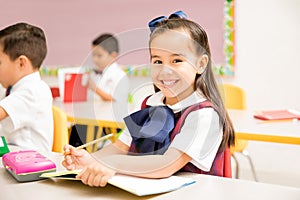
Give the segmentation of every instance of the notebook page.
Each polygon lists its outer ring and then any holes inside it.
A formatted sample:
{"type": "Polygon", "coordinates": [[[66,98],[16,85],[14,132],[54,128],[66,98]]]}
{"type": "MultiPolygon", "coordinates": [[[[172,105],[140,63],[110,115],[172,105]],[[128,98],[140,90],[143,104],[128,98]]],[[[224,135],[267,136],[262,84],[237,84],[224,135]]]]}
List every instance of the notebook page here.
{"type": "Polygon", "coordinates": [[[138,177],[122,175],[117,175],[113,177],[108,181],[108,182],[113,185],[120,188],[139,196],[149,195],[153,194],[157,194],[171,191],[176,190],[182,187],[196,182],[192,179],[190,178],[181,177],[177,176],[172,176],[167,178],[157,179],[140,178],[138,177]]]}

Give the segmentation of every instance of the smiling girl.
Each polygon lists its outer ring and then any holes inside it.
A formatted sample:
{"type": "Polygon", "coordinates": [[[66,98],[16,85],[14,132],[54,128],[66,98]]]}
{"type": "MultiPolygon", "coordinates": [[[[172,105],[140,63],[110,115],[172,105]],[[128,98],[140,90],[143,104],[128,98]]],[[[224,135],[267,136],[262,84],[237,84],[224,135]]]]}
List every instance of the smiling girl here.
{"type": "Polygon", "coordinates": [[[196,23],[186,19],[182,12],[173,13],[170,18],[162,17],[156,18],[149,23],[151,32],[149,44],[151,64],[152,79],[156,90],[154,94],[144,100],[141,110],[134,113],[124,119],[127,127],[116,142],[91,155],[83,150],[78,150],[68,145],[65,149],[66,156],[63,165],[68,169],[83,169],[77,177],[84,183],[93,186],[105,186],[109,178],[118,173],[150,178],[161,178],[170,176],[179,171],[183,171],[227,177],[231,176],[229,147],[234,144],[234,131],[232,125],[222,102],[212,70],[209,45],[207,36],[204,30],[196,23]]]}

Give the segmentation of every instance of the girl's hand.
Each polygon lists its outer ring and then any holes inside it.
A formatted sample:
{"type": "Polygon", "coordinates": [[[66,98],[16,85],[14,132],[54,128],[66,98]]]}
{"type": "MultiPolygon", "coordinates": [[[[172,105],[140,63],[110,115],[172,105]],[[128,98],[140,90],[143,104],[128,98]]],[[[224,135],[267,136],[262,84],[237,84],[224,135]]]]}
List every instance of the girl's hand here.
{"type": "Polygon", "coordinates": [[[91,164],[85,167],[76,177],[76,178],[81,180],[84,184],[91,186],[102,187],[106,186],[107,183],[110,178],[116,174],[116,171],[113,170],[105,166],[98,162],[99,161],[94,160],[91,164]]]}
{"type": "Polygon", "coordinates": [[[94,158],[85,150],[81,149],[77,149],[74,147],[70,145],[66,145],[64,148],[64,159],[62,163],[62,164],[67,170],[82,169],[87,165],[91,164],[94,160],[94,158]]]}

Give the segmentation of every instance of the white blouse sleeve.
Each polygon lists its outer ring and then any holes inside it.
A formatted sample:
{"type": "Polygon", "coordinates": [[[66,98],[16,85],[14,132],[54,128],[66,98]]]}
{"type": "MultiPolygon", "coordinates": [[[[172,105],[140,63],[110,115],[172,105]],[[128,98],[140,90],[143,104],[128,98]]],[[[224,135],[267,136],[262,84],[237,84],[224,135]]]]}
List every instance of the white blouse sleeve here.
{"type": "Polygon", "coordinates": [[[205,171],[209,171],[217,152],[222,140],[223,131],[223,127],[219,123],[219,117],[217,113],[211,108],[204,108],[190,113],[185,120],[184,124],[179,133],[175,137],[170,146],[179,150],[189,155],[192,159],[191,163],[197,167],[205,171]]]}

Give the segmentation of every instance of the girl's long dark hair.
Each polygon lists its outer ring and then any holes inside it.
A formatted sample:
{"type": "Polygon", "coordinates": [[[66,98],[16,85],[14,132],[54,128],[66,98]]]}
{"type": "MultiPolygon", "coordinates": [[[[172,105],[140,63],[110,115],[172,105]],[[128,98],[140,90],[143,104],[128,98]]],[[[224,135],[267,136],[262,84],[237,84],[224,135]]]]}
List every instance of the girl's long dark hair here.
{"type": "MultiPolygon", "coordinates": [[[[235,142],[235,138],[234,129],[232,123],[226,110],[220,94],[216,80],[213,72],[211,58],[211,54],[207,35],[203,28],[195,22],[185,19],[175,18],[177,19],[169,19],[165,20],[158,24],[154,30],[151,34],[149,44],[151,44],[152,40],[158,35],[166,31],[171,30],[180,30],[182,29],[190,34],[191,40],[194,44],[196,52],[200,56],[204,54],[208,56],[209,60],[207,66],[202,74],[197,74],[195,78],[195,82],[194,89],[204,96],[211,102],[218,113],[220,118],[220,122],[223,126],[223,137],[222,142],[220,146],[219,151],[223,151],[227,147],[233,146],[235,142]]],[[[155,90],[158,91],[158,88],[155,87],[155,90]]]]}

